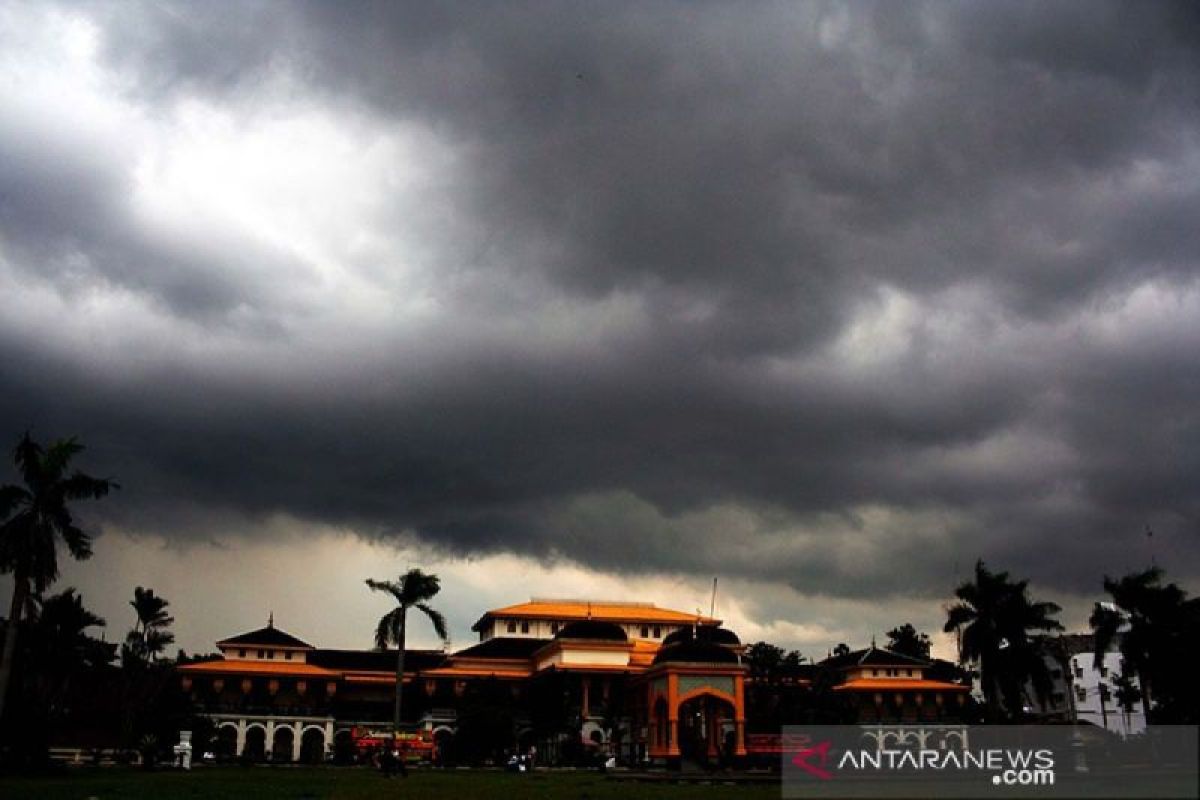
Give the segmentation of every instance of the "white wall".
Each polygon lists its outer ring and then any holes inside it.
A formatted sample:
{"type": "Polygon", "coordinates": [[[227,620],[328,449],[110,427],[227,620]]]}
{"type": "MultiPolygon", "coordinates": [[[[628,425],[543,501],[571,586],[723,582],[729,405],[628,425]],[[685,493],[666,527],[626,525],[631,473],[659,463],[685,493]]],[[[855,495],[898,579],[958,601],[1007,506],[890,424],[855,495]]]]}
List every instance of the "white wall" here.
{"type": "Polygon", "coordinates": [[[1143,704],[1139,701],[1127,713],[1118,702],[1115,680],[1122,672],[1122,658],[1119,652],[1106,652],[1102,668],[1094,668],[1094,654],[1089,651],[1072,655],[1069,660],[1069,674],[1063,670],[1063,665],[1057,659],[1047,656],[1046,662],[1052,678],[1051,696],[1042,706],[1031,684],[1026,686],[1027,711],[1069,719],[1074,718],[1106,729],[1121,736],[1135,735],[1145,731],[1146,723],[1143,704]],[[1102,686],[1107,688],[1107,699],[1103,699],[1102,686]]]}
{"type": "Polygon", "coordinates": [[[258,661],[269,661],[295,664],[306,663],[306,650],[287,650],[265,646],[243,645],[231,645],[218,647],[226,659],[235,660],[258,661]]]}
{"type": "MultiPolygon", "coordinates": [[[[1143,732],[1146,727],[1143,702],[1138,701],[1128,713],[1118,702],[1114,679],[1122,673],[1122,659],[1119,652],[1106,653],[1102,667],[1098,669],[1093,666],[1094,656],[1090,653],[1082,653],[1071,657],[1072,681],[1076,714],[1079,721],[1087,721],[1124,736],[1143,732]],[[1107,700],[1103,696],[1102,687],[1107,687],[1107,700]]],[[[1132,683],[1137,686],[1136,677],[1132,683]]]]}
{"type": "MultiPolygon", "coordinates": [[[[536,620],[512,618],[500,618],[492,620],[481,633],[481,641],[496,637],[507,637],[551,639],[555,634],[554,622],[557,622],[558,630],[573,620],[536,620]],[[514,623],[514,631],[509,631],[508,626],[510,621],[514,623]],[[527,630],[522,626],[528,626],[527,630]]],[[[642,636],[643,625],[639,623],[618,623],[630,640],[660,641],[682,626],[675,624],[645,624],[647,636],[642,636]],[[654,635],[656,627],[660,635],[656,638],[654,635]]]]}

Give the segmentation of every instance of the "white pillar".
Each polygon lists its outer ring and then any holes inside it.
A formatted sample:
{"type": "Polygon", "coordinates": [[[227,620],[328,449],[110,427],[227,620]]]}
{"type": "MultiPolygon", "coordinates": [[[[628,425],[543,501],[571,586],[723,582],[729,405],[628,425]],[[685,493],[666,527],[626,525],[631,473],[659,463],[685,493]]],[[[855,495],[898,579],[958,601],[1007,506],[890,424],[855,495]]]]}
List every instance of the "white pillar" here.
{"type": "Polygon", "coordinates": [[[333,722],[332,720],[327,720],[324,727],[325,732],[324,747],[324,752],[327,757],[333,751],[334,737],[335,732],[333,722]]]}
{"type": "Polygon", "coordinates": [[[293,754],[292,758],[293,762],[298,762],[301,756],[302,730],[302,723],[298,721],[294,724],[293,747],[293,754]]]}
{"type": "Polygon", "coordinates": [[[236,756],[239,757],[243,755],[246,741],[246,719],[241,719],[237,721],[236,730],[236,756]]]}
{"type": "Polygon", "coordinates": [[[268,761],[272,761],[275,759],[274,746],[274,740],[275,724],[273,720],[267,720],[265,730],[264,753],[268,755],[268,761]]]}

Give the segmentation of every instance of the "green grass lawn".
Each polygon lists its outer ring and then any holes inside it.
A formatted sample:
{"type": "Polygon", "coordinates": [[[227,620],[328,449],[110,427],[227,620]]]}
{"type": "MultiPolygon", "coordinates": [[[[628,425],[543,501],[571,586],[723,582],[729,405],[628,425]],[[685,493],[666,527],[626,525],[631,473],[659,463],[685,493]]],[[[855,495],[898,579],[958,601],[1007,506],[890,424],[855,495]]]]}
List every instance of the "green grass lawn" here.
{"type": "Polygon", "coordinates": [[[331,768],[201,767],[191,772],[147,772],[122,768],[78,768],[54,777],[0,778],[0,798],[50,800],[122,800],[128,798],[184,798],[203,800],[222,798],[359,798],[375,800],[391,797],[418,800],[449,798],[467,800],[474,798],[500,798],[508,800],[575,798],[630,800],[641,798],[697,798],[705,800],[780,798],[779,785],[706,785],[648,784],[609,780],[595,772],[542,772],[515,774],[490,771],[413,771],[408,779],[387,779],[367,768],[331,768]]]}

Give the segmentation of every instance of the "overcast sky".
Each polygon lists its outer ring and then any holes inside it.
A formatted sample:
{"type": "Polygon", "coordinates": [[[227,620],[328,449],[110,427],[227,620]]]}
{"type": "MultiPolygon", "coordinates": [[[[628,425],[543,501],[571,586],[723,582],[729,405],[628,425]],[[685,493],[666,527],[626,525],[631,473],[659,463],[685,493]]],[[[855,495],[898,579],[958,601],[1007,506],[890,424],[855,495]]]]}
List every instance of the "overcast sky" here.
{"type": "Polygon", "coordinates": [[[1079,625],[1104,576],[1159,563],[1188,588],[1200,588],[1200,9],[1195,3],[377,3],[6,3],[0,6],[0,437],[79,435],[88,448],[79,465],[121,481],[119,494],[79,510],[98,537],[95,559],[65,573],[123,636],[133,585],[151,585],[173,600],[181,643],[191,650],[275,618],[315,644],[365,646],[383,603],[361,585],[414,564],[440,572],[457,643],[483,609],[541,594],[642,598],[689,610],[708,604],[712,576],[723,580],[717,608],[745,638],[767,637],[815,656],[909,620],[932,631],[953,588],[977,558],[1026,578],[1079,625]]]}

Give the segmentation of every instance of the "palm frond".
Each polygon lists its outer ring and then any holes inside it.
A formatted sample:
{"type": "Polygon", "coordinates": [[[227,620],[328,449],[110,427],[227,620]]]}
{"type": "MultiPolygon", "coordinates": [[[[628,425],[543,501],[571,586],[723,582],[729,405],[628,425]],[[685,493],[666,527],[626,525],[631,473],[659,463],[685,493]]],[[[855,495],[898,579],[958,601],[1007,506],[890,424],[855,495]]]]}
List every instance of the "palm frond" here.
{"type": "Polygon", "coordinates": [[[0,521],[7,519],[19,506],[28,504],[32,499],[32,495],[22,487],[14,485],[0,486],[0,521]]]}
{"type": "Polygon", "coordinates": [[[72,458],[84,449],[74,436],[54,441],[45,451],[41,460],[41,473],[46,480],[56,482],[61,481],[72,458]]]}
{"type": "Polygon", "coordinates": [[[424,602],[420,602],[414,605],[423,612],[429,619],[438,637],[444,642],[448,639],[448,629],[445,617],[439,612],[424,602]]]}
{"type": "Polygon", "coordinates": [[[89,499],[99,499],[105,497],[110,491],[120,488],[118,484],[110,479],[99,479],[77,472],[61,482],[62,495],[66,500],[89,499]]]}
{"type": "Polygon", "coordinates": [[[950,633],[971,622],[978,617],[975,609],[964,603],[960,603],[950,607],[947,611],[947,620],[943,627],[943,632],[950,633]]]}
{"type": "Polygon", "coordinates": [[[72,516],[65,505],[54,508],[49,515],[53,525],[67,546],[69,552],[76,560],[86,560],[93,554],[90,535],[75,525],[72,516]]]}
{"type": "Polygon", "coordinates": [[[153,659],[158,655],[164,652],[175,640],[174,634],[168,631],[152,629],[146,633],[144,638],[146,651],[153,659]]]}
{"type": "Polygon", "coordinates": [[[398,607],[384,614],[378,622],[374,637],[377,649],[386,650],[390,644],[399,642],[400,619],[403,609],[398,607]]]}
{"type": "Polygon", "coordinates": [[[376,591],[381,591],[390,594],[397,603],[403,604],[403,585],[390,581],[378,581],[371,579],[366,579],[366,583],[371,590],[376,591]]]}
{"type": "Polygon", "coordinates": [[[30,432],[26,431],[16,445],[13,455],[14,462],[18,469],[26,486],[35,491],[42,483],[42,464],[43,450],[41,446],[33,440],[30,432]]]}

